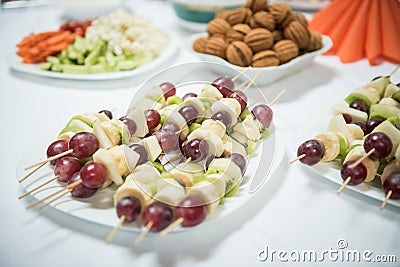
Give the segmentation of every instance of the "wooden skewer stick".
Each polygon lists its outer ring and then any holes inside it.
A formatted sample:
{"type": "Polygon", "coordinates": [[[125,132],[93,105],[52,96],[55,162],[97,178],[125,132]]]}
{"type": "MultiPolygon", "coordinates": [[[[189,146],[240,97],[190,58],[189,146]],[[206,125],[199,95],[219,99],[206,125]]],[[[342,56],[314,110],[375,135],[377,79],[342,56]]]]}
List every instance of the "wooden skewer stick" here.
{"type": "Polygon", "coordinates": [[[343,184],[341,186],[338,190],[337,192],[338,196],[344,189],[350,181],[351,179],[350,175],[349,177],[347,177],[343,184]]]}
{"type": "Polygon", "coordinates": [[[40,209],[42,209],[55,201],[59,199],[65,195],[69,193],[74,189],[72,187],[71,189],[67,189],[67,191],[66,191],[60,195],[54,198],[48,202],[43,204],[44,205],[39,206],[40,209]]]}
{"type": "Polygon", "coordinates": [[[18,197],[18,199],[21,199],[33,192],[48,184],[53,181],[57,179],[58,177],[59,179],[59,175],[56,176],[41,184],[29,191],[25,193],[18,197]]]}
{"type": "Polygon", "coordinates": [[[113,229],[108,236],[106,240],[106,243],[109,244],[111,243],[115,236],[118,231],[124,222],[126,218],[125,214],[124,216],[123,214],[120,218],[119,222],[118,223],[113,229]]]}
{"type": "Polygon", "coordinates": [[[306,156],[306,154],[303,154],[297,157],[291,161],[290,160],[290,164],[291,164],[299,160],[300,160],[306,156]]]}
{"type": "Polygon", "coordinates": [[[371,150],[362,157],[360,158],[348,167],[353,168],[354,168],[359,164],[365,159],[375,152],[375,148],[372,148],[371,150]]]}
{"type": "Polygon", "coordinates": [[[31,171],[18,181],[20,183],[27,179],[29,177],[34,173],[37,171],[47,163],[48,162],[45,162],[41,163],[41,164],[31,171]]]}
{"type": "Polygon", "coordinates": [[[36,201],[27,206],[26,205],[26,209],[32,208],[33,207],[54,196],[60,194],[58,193],[62,193],[65,190],[71,189],[78,185],[78,184],[82,183],[82,182],[81,178],[73,183],[66,186],[52,194],[42,199],[36,201]]]}
{"type": "Polygon", "coordinates": [[[258,78],[260,74],[260,72],[257,72],[251,81],[249,81],[248,85],[246,87],[243,91],[245,94],[247,91],[251,86],[251,85],[255,83],[255,82],[258,78]]]}
{"type": "Polygon", "coordinates": [[[241,88],[243,87],[248,83],[250,82],[248,80],[244,80],[236,89],[237,90],[243,90],[241,88]]]}
{"type": "Polygon", "coordinates": [[[233,82],[248,71],[250,68],[251,70],[251,66],[248,66],[247,68],[243,70],[234,77],[232,79],[233,82]]]}
{"type": "Polygon", "coordinates": [[[287,90],[283,89],[269,104],[270,107],[280,99],[286,91],[287,90]]]}
{"type": "Polygon", "coordinates": [[[185,218],[181,217],[177,219],[166,228],[162,231],[159,234],[160,237],[164,237],[165,236],[177,226],[183,222],[185,218]]]}
{"type": "Polygon", "coordinates": [[[258,102],[258,101],[263,100],[265,100],[263,99],[271,93],[269,91],[264,93],[263,92],[262,96],[259,97],[250,104],[248,105],[251,106],[252,106],[258,102]]]}
{"type": "Polygon", "coordinates": [[[400,66],[400,65],[396,65],[398,66],[388,75],[391,76],[392,76],[399,70],[400,66]]]}
{"type": "Polygon", "coordinates": [[[182,165],[181,168],[184,168],[192,159],[190,156],[182,165]]]}
{"type": "Polygon", "coordinates": [[[184,131],[185,128],[184,128],[182,129],[181,129],[175,132],[176,135],[179,134],[184,131]]]}
{"type": "Polygon", "coordinates": [[[173,158],[168,159],[167,163],[170,163],[182,157],[182,155],[178,154],[172,157],[173,158]]]}
{"type": "Polygon", "coordinates": [[[385,207],[392,194],[392,190],[389,190],[387,194],[386,195],[385,199],[382,203],[380,207],[380,210],[383,210],[385,207]]]}
{"type": "Polygon", "coordinates": [[[59,158],[72,153],[73,151],[73,149],[71,149],[66,151],[51,157],[47,158],[47,159],[37,163],[31,165],[25,168],[25,170],[27,170],[42,164],[45,163],[46,163],[59,158]]]}
{"type": "Polygon", "coordinates": [[[154,223],[153,221],[149,221],[145,227],[144,231],[142,231],[140,235],[136,238],[136,239],[134,244],[136,248],[137,247],[141,244],[145,237],[146,236],[153,225],[154,223]]]}

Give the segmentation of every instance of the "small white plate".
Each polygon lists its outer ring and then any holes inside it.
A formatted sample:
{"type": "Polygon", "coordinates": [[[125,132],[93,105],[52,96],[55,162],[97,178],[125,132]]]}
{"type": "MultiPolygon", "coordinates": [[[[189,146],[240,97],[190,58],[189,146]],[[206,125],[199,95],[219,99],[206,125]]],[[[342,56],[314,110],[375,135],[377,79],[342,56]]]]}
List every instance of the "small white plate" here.
{"type": "Polygon", "coordinates": [[[140,66],[135,69],[127,71],[120,71],[103,73],[93,74],[80,74],[64,73],[49,71],[41,70],[39,64],[27,64],[23,63],[19,57],[15,53],[8,56],[7,60],[11,68],[17,71],[31,75],[52,78],[58,79],[73,80],[84,80],[88,81],[111,80],[136,77],[158,69],[170,60],[178,50],[178,44],[177,37],[174,35],[169,33],[169,37],[170,37],[168,45],[162,53],[156,58],[146,64],[140,66]]]}
{"type": "MultiPolygon", "coordinates": [[[[296,133],[296,138],[290,147],[294,147],[292,156],[294,159],[298,146],[305,141],[311,139],[318,134],[324,132],[328,123],[330,119],[334,114],[332,113],[323,114],[315,115],[314,118],[308,118],[306,123],[307,127],[303,127],[296,133]]],[[[343,179],[341,178],[340,171],[341,165],[337,162],[319,163],[312,166],[304,165],[298,161],[297,164],[301,164],[306,167],[309,168],[320,175],[324,178],[337,184],[339,188],[343,183],[343,179]]],[[[385,194],[383,190],[379,184],[374,184],[374,181],[369,183],[364,183],[354,186],[346,186],[346,187],[342,194],[347,190],[351,190],[361,194],[368,197],[375,199],[381,202],[385,200],[385,194]]],[[[400,200],[395,200],[391,199],[388,201],[388,205],[392,205],[400,208],[400,200]]]]}
{"type": "MultiPolygon", "coordinates": [[[[304,54],[292,60],[287,63],[277,66],[268,67],[260,68],[252,68],[247,71],[246,74],[249,77],[254,77],[256,73],[260,72],[260,76],[257,80],[257,85],[266,85],[284,77],[299,71],[311,64],[315,57],[322,54],[330,49],[332,45],[331,39],[327,36],[323,35],[322,44],[323,42],[323,47],[319,50],[304,54]]],[[[247,67],[242,67],[236,66],[221,58],[216,56],[205,54],[199,53],[193,50],[192,45],[195,40],[200,37],[205,37],[208,35],[204,33],[195,34],[186,40],[184,44],[185,48],[190,52],[196,55],[200,58],[205,61],[215,62],[229,67],[235,69],[239,71],[243,71],[247,67]]],[[[212,70],[221,75],[221,73],[219,68],[213,68],[212,70]]],[[[223,74],[233,77],[235,73],[231,72],[223,74]]]]}

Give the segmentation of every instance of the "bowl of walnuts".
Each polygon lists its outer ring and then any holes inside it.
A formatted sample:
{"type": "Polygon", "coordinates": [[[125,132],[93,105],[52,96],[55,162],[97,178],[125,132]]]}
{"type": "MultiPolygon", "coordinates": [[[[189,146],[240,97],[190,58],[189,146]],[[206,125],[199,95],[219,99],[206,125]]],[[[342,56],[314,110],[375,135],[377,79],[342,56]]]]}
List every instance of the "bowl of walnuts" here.
{"type": "Polygon", "coordinates": [[[248,0],[243,6],[232,10],[223,11],[207,24],[207,33],[196,34],[190,37],[185,44],[186,48],[199,56],[202,60],[216,62],[228,65],[237,69],[252,67],[246,74],[253,77],[258,71],[260,74],[257,83],[261,85],[269,84],[283,77],[301,70],[312,62],[315,57],[329,50],[333,44],[330,38],[308,28],[308,21],[302,13],[294,13],[286,3],[275,2],[269,5],[266,0],[248,0]]]}

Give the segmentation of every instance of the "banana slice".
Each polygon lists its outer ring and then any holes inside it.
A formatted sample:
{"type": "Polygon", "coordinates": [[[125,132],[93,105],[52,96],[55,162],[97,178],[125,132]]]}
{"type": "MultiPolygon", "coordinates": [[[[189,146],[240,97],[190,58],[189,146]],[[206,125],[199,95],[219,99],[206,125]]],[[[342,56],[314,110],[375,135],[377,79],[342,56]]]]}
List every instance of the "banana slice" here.
{"type": "Polygon", "coordinates": [[[208,120],[204,120],[201,127],[202,128],[206,129],[214,133],[220,138],[222,139],[224,136],[226,132],[226,128],[224,124],[220,121],[216,121],[211,119],[206,119],[208,120]]]}
{"type": "MultiPolygon", "coordinates": [[[[367,176],[364,182],[368,182],[372,181],[377,173],[379,165],[379,160],[374,160],[368,157],[362,161],[362,164],[366,167],[367,171],[367,176]]],[[[344,161],[345,162],[349,161],[351,160],[356,161],[365,155],[366,153],[363,146],[356,146],[358,147],[353,148],[347,155],[344,161]]]]}
{"type": "Polygon", "coordinates": [[[102,121],[101,124],[102,127],[107,136],[111,142],[114,146],[118,145],[121,141],[121,136],[117,127],[110,121],[102,121]]]}
{"type": "Polygon", "coordinates": [[[209,101],[211,100],[216,101],[214,100],[219,100],[223,98],[223,96],[217,88],[211,85],[208,85],[204,86],[201,92],[198,97],[201,100],[209,101]]]}
{"type": "Polygon", "coordinates": [[[61,134],[56,138],[59,140],[64,140],[68,141],[77,133],[70,131],[66,132],[65,132],[61,134]]]}
{"type": "Polygon", "coordinates": [[[353,142],[354,139],[352,134],[348,126],[348,125],[341,114],[333,117],[331,119],[328,126],[327,131],[339,132],[342,133],[342,136],[345,136],[349,143],[353,142]]]}
{"type": "Polygon", "coordinates": [[[116,206],[121,199],[127,197],[135,197],[140,201],[141,205],[141,207],[144,207],[148,205],[152,200],[150,192],[150,190],[146,185],[142,185],[138,186],[135,181],[131,179],[127,179],[127,181],[121,186],[117,189],[114,195],[114,205],[116,206]]]}
{"type": "Polygon", "coordinates": [[[207,205],[207,210],[208,214],[210,214],[215,211],[219,204],[220,194],[217,188],[214,184],[214,183],[207,181],[202,181],[198,183],[197,183],[188,189],[188,195],[195,195],[201,197],[207,205]]]}
{"type": "Polygon", "coordinates": [[[159,191],[158,189],[157,193],[152,197],[157,200],[165,203],[169,205],[174,206],[178,205],[181,200],[185,197],[186,191],[185,193],[185,188],[183,187],[177,182],[173,179],[164,179],[167,180],[171,180],[165,183],[168,183],[168,186],[162,187],[159,191]]]}
{"type": "Polygon", "coordinates": [[[117,167],[118,170],[121,176],[125,176],[131,172],[133,172],[139,159],[139,154],[134,151],[127,146],[125,145],[121,145],[119,146],[115,146],[108,150],[111,155],[116,163],[117,167]]]}
{"type": "Polygon", "coordinates": [[[363,140],[364,136],[364,132],[361,128],[361,127],[355,124],[349,124],[347,125],[352,135],[355,140],[363,140]]]}
{"type": "Polygon", "coordinates": [[[117,185],[119,185],[123,184],[123,181],[118,169],[117,165],[112,155],[108,150],[100,148],[93,155],[93,161],[103,164],[106,167],[107,171],[107,178],[111,180],[117,185]]]}
{"type": "Polygon", "coordinates": [[[189,187],[193,185],[195,176],[199,176],[203,174],[204,173],[204,169],[203,168],[200,164],[190,162],[186,164],[182,163],[178,164],[176,167],[171,170],[170,169],[170,174],[175,178],[177,178],[181,180],[185,183],[186,187],[189,187]]]}
{"type": "Polygon", "coordinates": [[[119,132],[119,134],[121,139],[121,143],[124,144],[129,144],[130,142],[130,138],[131,138],[129,130],[126,124],[121,121],[122,120],[116,119],[112,119],[111,122],[112,123],[116,126],[119,132]]]}
{"type": "Polygon", "coordinates": [[[313,138],[322,142],[324,146],[325,150],[325,151],[324,155],[320,162],[327,162],[336,159],[340,152],[340,143],[339,138],[336,134],[335,132],[330,131],[316,136],[313,138]]]}

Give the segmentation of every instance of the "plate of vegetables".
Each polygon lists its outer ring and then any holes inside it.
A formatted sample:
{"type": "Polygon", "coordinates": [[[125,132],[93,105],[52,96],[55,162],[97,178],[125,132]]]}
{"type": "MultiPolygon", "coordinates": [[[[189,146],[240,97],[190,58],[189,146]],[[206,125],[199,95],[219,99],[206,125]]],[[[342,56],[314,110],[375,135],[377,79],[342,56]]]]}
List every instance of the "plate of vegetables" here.
{"type": "Polygon", "coordinates": [[[329,180],[341,185],[337,191],[338,195],[346,188],[382,202],[381,209],[385,209],[385,204],[400,207],[400,129],[400,87],[391,81],[391,76],[381,76],[355,89],[347,95],[343,103],[333,104],[333,115],[330,119],[326,130],[322,132],[320,127],[310,127],[307,133],[301,134],[301,138],[310,138],[314,133],[314,137],[300,144],[297,151],[297,157],[294,161],[298,160],[329,180]],[[319,130],[320,134],[315,135],[319,130]]]}
{"type": "Polygon", "coordinates": [[[95,223],[111,227],[119,226],[121,230],[138,232],[147,231],[158,233],[165,231],[179,232],[215,221],[235,211],[249,201],[275,171],[283,157],[284,146],[273,120],[273,112],[259,89],[253,88],[246,92],[234,83],[235,77],[217,77],[208,70],[210,62],[199,62],[178,65],[161,72],[145,82],[137,92],[123,117],[106,110],[73,116],[53,140],[49,138],[39,143],[24,155],[17,167],[17,175],[25,193],[20,198],[30,196],[29,208],[36,206],[42,208],[49,206],[67,214],[95,223]],[[40,163],[28,166],[43,159],[40,163]],[[27,171],[27,167],[34,171],[27,171]]]}
{"type": "Polygon", "coordinates": [[[133,77],[144,74],[166,64],[177,51],[178,44],[174,35],[160,28],[153,26],[147,18],[139,16],[131,15],[120,8],[112,13],[100,17],[96,19],[83,22],[75,21],[69,21],[60,26],[57,30],[35,34],[31,34],[22,39],[17,45],[17,53],[9,56],[8,61],[12,69],[28,74],[53,78],[79,80],[109,80],[133,77]]]}

